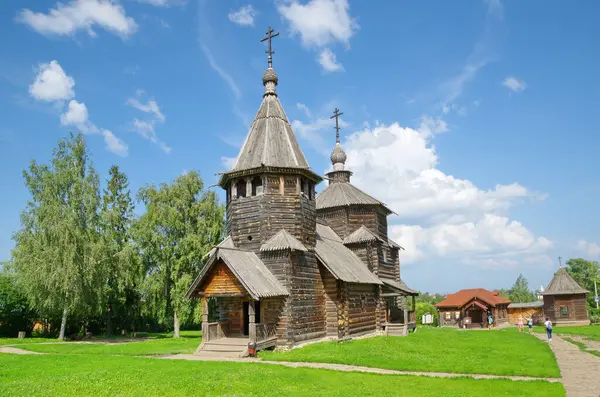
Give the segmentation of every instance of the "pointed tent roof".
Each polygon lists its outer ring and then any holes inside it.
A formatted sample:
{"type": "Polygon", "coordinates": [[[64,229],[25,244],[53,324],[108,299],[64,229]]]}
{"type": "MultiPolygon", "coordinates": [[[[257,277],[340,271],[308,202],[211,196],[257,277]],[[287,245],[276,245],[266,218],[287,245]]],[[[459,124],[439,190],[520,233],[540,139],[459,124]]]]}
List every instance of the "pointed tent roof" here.
{"type": "Polygon", "coordinates": [[[586,294],[590,292],[580,286],[568,273],[564,267],[560,267],[546,288],[544,292],[540,293],[543,295],[553,295],[576,294],[586,294]]]}
{"type": "Polygon", "coordinates": [[[380,205],[389,213],[394,213],[384,203],[367,194],[348,182],[343,182],[341,183],[333,183],[329,185],[321,193],[317,195],[316,202],[316,208],[319,209],[331,208],[343,206],[358,205],[380,205]]]}
{"type": "Polygon", "coordinates": [[[302,251],[306,252],[307,250],[303,244],[297,239],[286,231],[285,229],[282,229],[277,233],[265,243],[261,246],[260,250],[261,252],[270,251],[274,251],[288,249],[293,250],[302,251]]]}
{"type": "Polygon", "coordinates": [[[265,87],[265,91],[261,105],[255,117],[245,141],[238,155],[233,169],[223,174],[219,185],[223,186],[228,178],[254,173],[258,171],[281,170],[300,172],[314,181],[319,181],[323,179],[312,171],[300,147],[283,108],[278,98],[275,88],[279,79],[273,69],[269,67],[263,76],[263,83],[265,87]]]}
{"type": "Polygon", "coordinates": [[[383,240],[376,235],[370,230],[363,225],[362,226],[349,235],[343,240],[344,244],[350,244],[370,242],[374,242],[376,241],[383,242],[383,240]]]}

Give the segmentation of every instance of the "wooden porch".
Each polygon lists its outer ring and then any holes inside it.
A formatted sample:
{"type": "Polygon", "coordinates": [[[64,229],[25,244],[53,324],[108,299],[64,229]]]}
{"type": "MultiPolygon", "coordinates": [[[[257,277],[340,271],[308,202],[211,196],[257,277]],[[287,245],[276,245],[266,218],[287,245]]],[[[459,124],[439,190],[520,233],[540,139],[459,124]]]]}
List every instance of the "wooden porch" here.
{"type": "Polygon", "coordinates": [[[415,311],[416,307],[415,296],[413,295],[411,300],[412,302],[410,310],[407,296],[404,297],[405,301],[404,306],[401,308],[398,304],[397,300],[399,296],[390,294],[386,294],[386,315],[385,322],[383,325],[384,334],[390,336],[407,336],[411,330],[416,330],[416,315],[415,311]]]}
{"type": "Polygon", "coordinates": [[[235,319],[242,319],[243,323],[242,327],[232,325],[232,319],[223,319],[211,322],[208,321],[209,316],[208,299],[205,297],[202,298],[202,338],[202,342],[195,354],[203,354],[203,352],[220,353],[237,353],[240,358],[248,354],[248,345],[252,343],[256,346],[256,351],[260,350],[275,347],[277,343],[277,324],[256,322],[257,317],[260,318],[260,301],[251,301],[242,302],[242,310],[235,319]]]}

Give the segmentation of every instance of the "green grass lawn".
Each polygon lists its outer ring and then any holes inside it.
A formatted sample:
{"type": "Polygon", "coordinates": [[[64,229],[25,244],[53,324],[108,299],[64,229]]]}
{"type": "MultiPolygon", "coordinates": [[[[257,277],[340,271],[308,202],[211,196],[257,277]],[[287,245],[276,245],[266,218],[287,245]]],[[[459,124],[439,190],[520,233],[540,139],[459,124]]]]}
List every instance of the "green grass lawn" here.
{"type": "MultiPolygon", "coordinates": [[[[600,340],[600,325],[590,325],[588,326],[559,326],[553,327],[553,334],[558,335],[580,335],[592,340],[600,340]]],[[[533,330],[537,333],[545,333],[545,326],[536,326],[533,330]]]]}
{"type": "Polygon", "coordinates": [[[132,342],[123,343],[119,343],[122,338],[114,338],[104,339],[98,338],[92,343],[60,342],[55,339],[34,338],[18,339],[14,338],[4,339],[0,339],[0,345],[18,345],[19,348],[32,351],[46,353],[71,354],[90,354],[113,355],[160,355],[186,353],[193,353],[201,342],[201,331],[181,331],[181,338],[173,338],[172,333],[150,334],[147,338],[132,342]]]}
{"type": "Polygon", "coordinates": [[[410,371],[445,372],[470,374],[475,373],[502,375],[517,375],[539,377],[559,377],[560,373],[553,354],[547,344],[530,335],[500,331],[464,331],[447,328],[422,328],[407,337],[378,337],[355,340],[341,343],[329,342],[314,344],[286,352],[274,352],[266,351],[258,354],[262,359],[274,361],[292,361],[325,362],[410,371]]]}
{"type": "Polygon", "coordinates": [[[429,397],[437,396],[454,397],[506,396],[523,395],[530,397],[553,397],[566,396],[561,383],[531,382],[502,380],[444,379],[420,377],[338,372],[318,369],[292,368],[254,363],[196,362],[120,356],[86,355],[18,355],[0,354],[0,395],[13,396],[79,396],[83,395],[106,396],[146,396],[150,395],[179,396],[189,395],[202,396],[355,396],[379,396],[383,393],[387,395],[412,397],[416,396],[429,397]]]}

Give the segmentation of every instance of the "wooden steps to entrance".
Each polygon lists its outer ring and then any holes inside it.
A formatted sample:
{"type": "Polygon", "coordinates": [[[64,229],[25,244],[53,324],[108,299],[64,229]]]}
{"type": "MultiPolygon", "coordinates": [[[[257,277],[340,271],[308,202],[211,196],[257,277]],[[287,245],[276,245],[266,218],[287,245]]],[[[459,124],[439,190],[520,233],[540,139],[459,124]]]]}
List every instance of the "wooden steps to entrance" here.
{"type": "Polygon", "coordinates": [[[232,358],[243,357],[247,355],[249,339],[247,338],[227,338],[227,337],[209,341],[211,342],[203,342],[195,353],[195,355],[211,357],[212,358],[220,357],[227,358],[232,358]]]}
{"type": "Polygon", "coordinates": [[[385,329],[387,337],[388,336],[408,336],[405,332],[404,324],[394,323],[387,323],[385,329]]]}

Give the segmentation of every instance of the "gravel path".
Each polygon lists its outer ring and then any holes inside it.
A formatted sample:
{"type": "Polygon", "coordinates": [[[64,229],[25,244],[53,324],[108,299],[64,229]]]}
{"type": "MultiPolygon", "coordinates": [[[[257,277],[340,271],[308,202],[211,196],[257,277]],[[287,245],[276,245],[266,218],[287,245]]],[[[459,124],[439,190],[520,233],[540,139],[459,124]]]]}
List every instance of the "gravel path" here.
{"type": "Polygon", "coordinates": [[[5,346],[0,346],[0,353],[17,354],[41,354],[43,353],[34,352],[18,348],[11,347],[5,346]]]}
{"type": "MultiPolygon", "coordinates": [[[[578,346],[568,342],[557,336],[553,336],[552,340],[549,344],[556,357],[562,376],[562,382],[567,392],[567,397],[600,397],[600,357],[581,351],[578,346]]],[[[535,336],[542,340],[547,341],[546,336],[536,334],[535,336]]]]}
{"type": "Polygon", "coordinates": [[[220,361],[241,362],[245,363],[252,362],[264,364],[278,365],[296,368],[302,367],[309,368],[327,369],[331,370],[349,372],[360,372],[395,375],[406,375],[425,376],[442,378],[465,377],[470,377],[476,379],[506,379],[524,381],[537,381],[560,382],[560,378],[540,378],[520,376],[505,376],[497,375],[475,374],[444,373],[438,372],[424,372],[402,371],[341,364],[300,362],[265,361],[254,358],[237,358],[225,359],[221,356],[181,354],[173,355],[159,357],[163,359],[171,359],[201,361],[220,361]]]}

